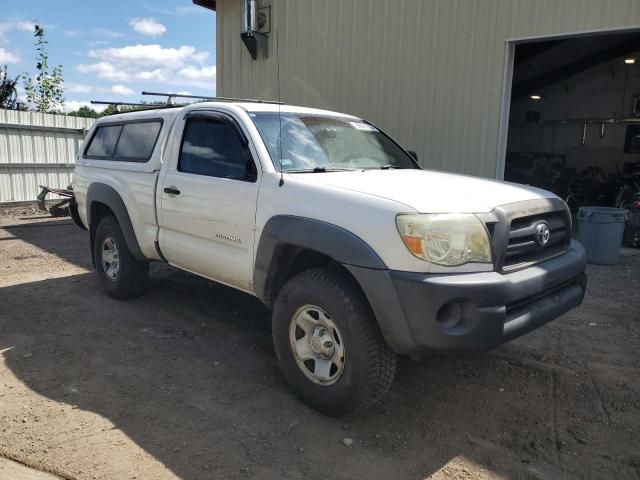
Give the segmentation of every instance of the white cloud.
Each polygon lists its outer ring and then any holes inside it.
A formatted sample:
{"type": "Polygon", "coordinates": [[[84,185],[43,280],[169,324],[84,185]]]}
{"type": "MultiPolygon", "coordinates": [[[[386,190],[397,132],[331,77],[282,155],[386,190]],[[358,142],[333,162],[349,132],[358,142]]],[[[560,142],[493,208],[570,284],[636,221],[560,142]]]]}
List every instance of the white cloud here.
{"type": "MultiPolygon", "coordinates": [[[[205,63],[209,53],[204,51],[199,51],[195,47],[186,45],[174,48],[164,47],[157,44],[140,44],[115,48],[93,49],[89,50],[88,55],[96,60],[94,63],[76,65],[76,70],[82,73],[94,75],[98,78],[128,88],[132,82],[136,82],[136,88],[146,88],[139,84],[159,84],[176,86],[181,89],[202,89],[200,93],[209,95],[215,90],[216,72],[216,67],[205,63]]],[[[110,93],[119,93],[112,90],[110,93]]]]}
{"type": "Polygon", "coordinates": [[[111,87],[111,92],[118,95],[133,95],[135,94],[134,90],[130,88],[120,84],[111,87]]]}
{"type": "Polygon", "coordinates": [[[135,31],[144,35],[151,36],[160,36],[166,32],[166,27],[152,18],[133,18],[129,23],[135,31]]]}
{"type": "Polygon", "coordinates": [[[100,62],[92,64],[83,64],[77,65],[76,69],[82,73],[95,73],[100,78],[112,81],[126,82],[126,81],[130,80],[130,75],[126,72],[115,67],[112,63],[106,62],[100,62]]]}
{"type": "Polygon", "coordinates": [[[171,77],[163,82],[164,84],[171,85],[181,88],[189,87],[190,88],[198,89],[198,91],[194,92],[195,95],[202,94],[206,96],[210,96],[215,92],[216,86],[216,81],[215,76],[207,78],[197,79],[184,77],[180,75],[175,75],[177,76],[171,77]]]}
{"type": "Polygon", "coordinates": [[[63,33],[64,36],[69,37],[74,37],[79,36],[82,32],[78,30],[64,30],[63,33]]]}
{"type": "Polygon", "coordinates": [[[19,55],[16,53],[9,51],[4,48],[0,48],[0,64],[11,64],[20,63],[21,59],[19,55]]]}
{"type": "Polygon", "coordinates": [[[15,20],[11,21],[5,21],[0,23],[0,42],[6,42],[8,33],[15,30],[32,33],[34,32],[35,23],[28,21],[18,21],[15,20]]]}
{"type": "Polygon", "coordinates": [[[27,21],[18,21],[15,25],[17,30],[33,33],[35,28],[35,22],[27,21]]]}
{"type": "Polygon", "coordinates": [[[89,93],[93,91],[93,89],[91,86],[83,84],[69,83],[65,83],[64,90],[70,93],[89,93]]]}
{"type": "Polygon", "coordinates": [[[73,111],[75,111],[82,107],[88,107],[98,112],[104,111],[109,105],[96,105],[92,104],[88,101],[81,101],[69,100],[65,102],[64,109],[66,113],[73,111]]]}
{"type": "Polygon", "coordinates": [[[211,66],[199,68],[191,66],[188,66],[178,71],[178,75],[187,79],[196,80],[214,80],[216,77],[216,65],[211,66]]]}
{"type": "Polygon", "coordinates": [[[125,65],[148,66],[160,66],[176,68],[180,68],[191,62],[203,63],[210,53],[197,51],[195,47],[191,46],[182,46],[178,48],[165,48],[157,44],[138,44],[119,48],[114,48],[91,50],[87,53],[90,57],[97,58],[103,61],[114,62],[125,65]]]}
{"type": "Polygon", "coordinates": [[[141,71],[136,74],[136,78],[142,80],[147,80],[161,82],[167,79],[165,71],[161,69],[157,69],[150,71],[141,71]]]}

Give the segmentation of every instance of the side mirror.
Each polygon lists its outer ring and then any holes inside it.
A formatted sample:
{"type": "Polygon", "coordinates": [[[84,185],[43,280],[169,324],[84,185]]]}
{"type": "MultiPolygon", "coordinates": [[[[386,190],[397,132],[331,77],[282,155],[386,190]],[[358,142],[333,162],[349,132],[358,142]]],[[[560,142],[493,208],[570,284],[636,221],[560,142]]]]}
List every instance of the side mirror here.
{"type": "Polygon", "coordinates": [[[418,162],[418,156],[416,152],[411,150],[408,150],[409,155],[414,158],[415,161],[418,162]]]}

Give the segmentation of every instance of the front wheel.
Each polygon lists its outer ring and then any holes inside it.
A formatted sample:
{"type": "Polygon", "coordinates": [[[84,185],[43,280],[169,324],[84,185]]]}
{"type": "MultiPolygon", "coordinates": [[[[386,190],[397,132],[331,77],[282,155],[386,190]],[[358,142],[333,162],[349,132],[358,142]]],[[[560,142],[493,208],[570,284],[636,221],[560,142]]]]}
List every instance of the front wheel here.
{"type": "Polygon", "coordinates": [[[301,399],[321,412],[332,415],[342,415],[374,404],[385,394],[393,380],[396,366],[396,355],[389,348],[382,337],[367,301],[353,279],[336,268],[320,268],[303,272],[290,279],[281,290],[274,307],[272,327],[275,349],[282,371],[289,385],[301,399]]]}
{"type": "Polygon", "coordinates": [[[123,233],[115,217],[107,216],[101,219],[96,229],[94,240],[94,261],[100,280],[108,295],[120,300],[139,296],[145,291],[148,283],[148,263],[137,260],[128,249],[123,233]]]}

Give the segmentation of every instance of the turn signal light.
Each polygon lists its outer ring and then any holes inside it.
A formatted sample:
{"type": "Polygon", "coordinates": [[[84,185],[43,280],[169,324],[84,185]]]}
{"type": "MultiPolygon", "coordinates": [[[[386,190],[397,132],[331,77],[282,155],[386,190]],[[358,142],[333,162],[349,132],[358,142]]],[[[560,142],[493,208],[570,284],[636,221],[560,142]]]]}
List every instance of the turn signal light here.
{"type": "Polygon", "coordinates": [[[424,240],[422,237],[416,236],[406,235],[402,236],[404,242],[407,247],[414,255],[422,257],[424,254],[423,244],[424,240]]]}

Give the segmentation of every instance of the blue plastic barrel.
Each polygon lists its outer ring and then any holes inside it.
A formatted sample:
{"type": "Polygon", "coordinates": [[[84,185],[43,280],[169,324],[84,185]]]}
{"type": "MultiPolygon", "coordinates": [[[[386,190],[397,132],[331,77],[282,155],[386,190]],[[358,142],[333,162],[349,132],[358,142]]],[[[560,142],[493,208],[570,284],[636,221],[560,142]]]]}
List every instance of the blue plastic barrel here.
{"type": "Polygon", "coordinates": [[[578,214],[578,241],[585,247],[588,262],[593,264],[610,265],[617,263],[619,258],[628,210],[606,207],[580,207],[578,214]]]}

